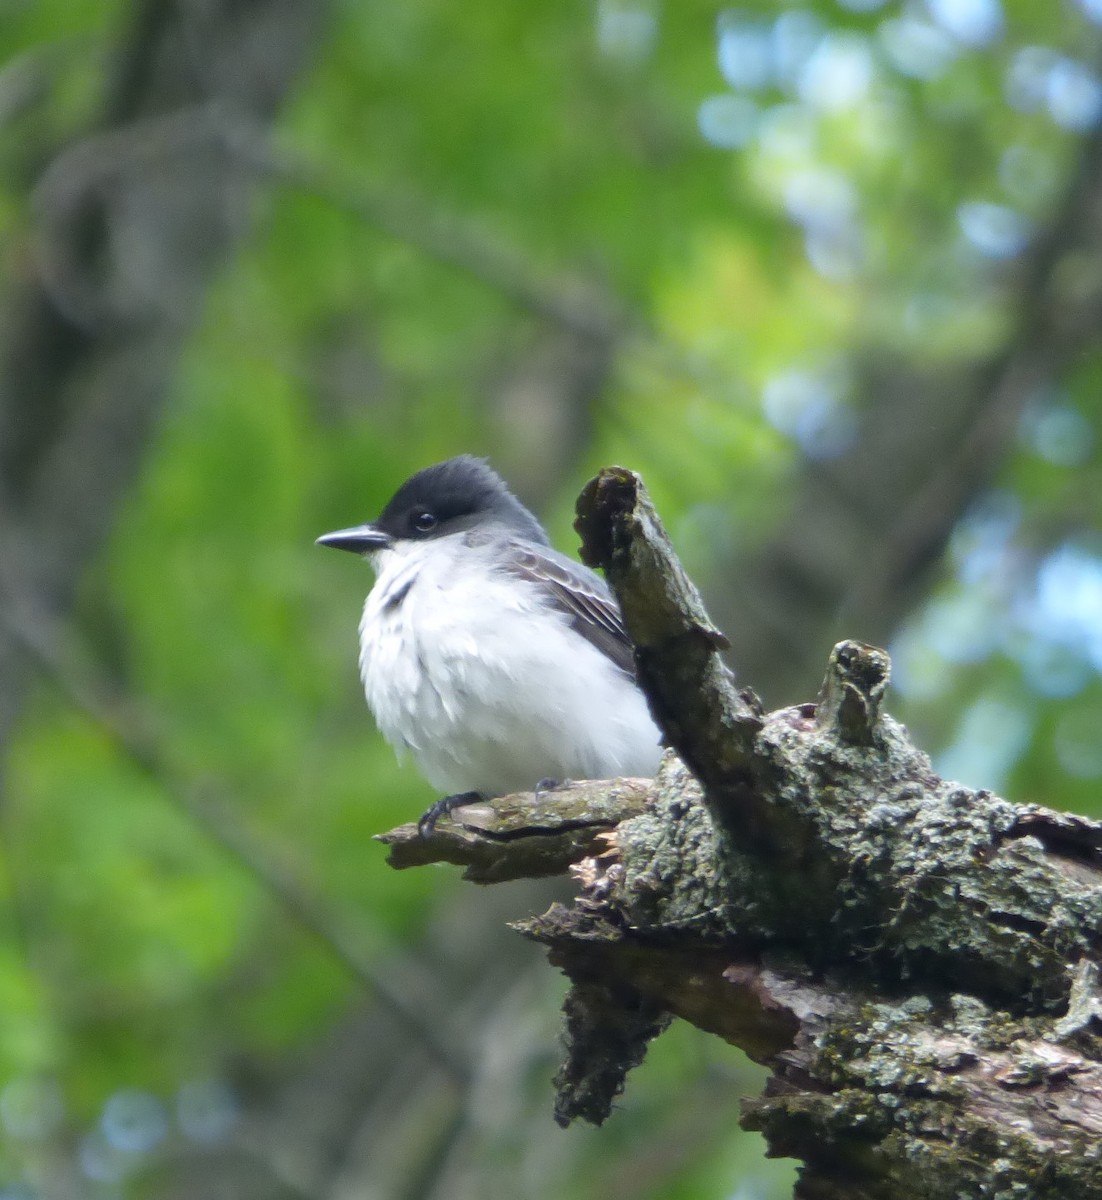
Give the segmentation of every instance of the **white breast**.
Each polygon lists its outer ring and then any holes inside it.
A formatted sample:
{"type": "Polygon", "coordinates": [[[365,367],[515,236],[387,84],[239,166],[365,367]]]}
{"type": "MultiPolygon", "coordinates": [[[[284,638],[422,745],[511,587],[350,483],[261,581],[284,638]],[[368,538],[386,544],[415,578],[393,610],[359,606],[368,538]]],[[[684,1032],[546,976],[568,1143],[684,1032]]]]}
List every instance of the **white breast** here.
{"type": "Polygon", "coordinates": [[[408,749],[429,782],[446,795],[473,790],[491,796],[532,789],[540,779],[593,778],[654,774],[660,757],[659,735],[640,691],[603,654],[570,628],[566,616],[546,607],[536,586],[493,573],[478,547],[463,545],[461,534],[427,543],[402,544],[377,556],[378,581],[367,599],[360,628],[360,665],[367,701],[385,738],[400,752],[408,749]]]}

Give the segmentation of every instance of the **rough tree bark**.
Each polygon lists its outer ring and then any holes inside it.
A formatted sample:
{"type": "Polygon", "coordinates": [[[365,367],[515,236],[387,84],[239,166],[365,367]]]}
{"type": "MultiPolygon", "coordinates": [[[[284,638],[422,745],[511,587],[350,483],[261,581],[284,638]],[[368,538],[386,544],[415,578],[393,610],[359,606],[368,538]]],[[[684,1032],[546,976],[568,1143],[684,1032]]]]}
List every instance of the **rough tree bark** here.
{"type": "Polygon", "coordinates": [[[938,778],[902,727],[881,710],[890,669],[886,653],[853,641],[834,647],[819,701],[763,715],[752,692],[739,692],[718,653],[724,644],[684,576],[637,475],[612,467],[587,486],[577,506],[584,558],[607,571],[636,644],[638,675],[672,748],[656,780],[577,785],[539,798],[520,795],[459,811],[425,840],[409,825],[384,835],[395,867],[457,861],[480,883],[570,871],[581,885],[576,901],[515,926],[540,943],[573,983],[565,1004],[567,1056],[557,1078],[556,1119],[602,1122],[648,1043],[676,1015],[739,1046],[774,1072],[762,1097],[745,1101],[743,1125],[763,1131],[772,1153],[803,1160],[795,1195],[802,1200],[956,1200],[961,1197],[1102,1198],[1102,1039],[1098,965],[1102,943],[1102,826],[1074,816],[1018,805],[938,778]]]}

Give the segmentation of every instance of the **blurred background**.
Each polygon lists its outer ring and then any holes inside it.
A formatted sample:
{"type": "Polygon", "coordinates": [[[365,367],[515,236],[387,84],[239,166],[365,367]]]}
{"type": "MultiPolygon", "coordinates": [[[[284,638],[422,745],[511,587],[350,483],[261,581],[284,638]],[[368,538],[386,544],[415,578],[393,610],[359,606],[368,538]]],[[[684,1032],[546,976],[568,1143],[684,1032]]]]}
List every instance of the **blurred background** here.
{"type": "Polygon", "coordinates": [[[732,642],[731,662],[771,707],[814,699],[831,644],[844,635],[889,646],[895,665],[891,705],[946,775],[1026,801],[1097,813],[1102,756],[1102,480],[1102,1],[1084,0],[807,0],[803,3],[600,0],[533,5],[271,0],[0,0],[0,1200],[82,1197],[777,1199],[790,1194],[793,1170],[738,1130],[738,1096],[758,1089],[762,1074],[733,1049],[680,1025],[658,1040],[605,1129],[557,1130],[550,1115],[563,981],[505,925],[564,893],[558,885],[477,890],[446,869],[394,874],[371,835],[419,814],[434,796],[373,732],[355,672],[355,631],[369,570],[311,545],[320,532],[368,519],[413,469],[463,450],[488,455],[570,552],[573,497],[600,465],[621,462],[642,472],[686,563],[732,642]]]}

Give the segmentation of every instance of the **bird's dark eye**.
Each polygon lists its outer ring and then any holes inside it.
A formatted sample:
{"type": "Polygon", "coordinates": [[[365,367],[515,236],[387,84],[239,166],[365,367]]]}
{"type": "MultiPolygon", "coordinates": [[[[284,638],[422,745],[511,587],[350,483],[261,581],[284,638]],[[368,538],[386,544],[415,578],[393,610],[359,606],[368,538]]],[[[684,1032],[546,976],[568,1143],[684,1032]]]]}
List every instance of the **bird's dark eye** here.
{"type": "Polygon", "coordinates": [[[419,532],[426,533],[432,530],[437,524],[437,518],[432,512],[426,511],[421,511],[414,514],[413,519],[413,527],[419,532]]]}

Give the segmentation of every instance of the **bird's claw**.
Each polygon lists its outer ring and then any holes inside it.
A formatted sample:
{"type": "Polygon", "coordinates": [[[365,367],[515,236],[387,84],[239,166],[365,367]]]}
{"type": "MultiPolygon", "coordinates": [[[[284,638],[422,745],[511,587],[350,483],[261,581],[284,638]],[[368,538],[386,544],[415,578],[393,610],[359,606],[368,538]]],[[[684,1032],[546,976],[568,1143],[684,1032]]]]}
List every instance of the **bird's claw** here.
{"type": "Polygon", "coordinates": [[[568,780],[560,780],[548,777],[545,777],[536,784],[534,790],[534,795],[537,801],[542,794],[554,791],[566,786],[572,781],[568,780]]]}
{"type": "Polygon", "coordinates": [[[431,835],[439,818],[450,813],[456,808],[469,804],[478,802],[484,799],[480,792],[471,791],[446,796],[438,800],[428,808],[418,821],[418,830],[420,838],[426,838],[431,835]]]}

